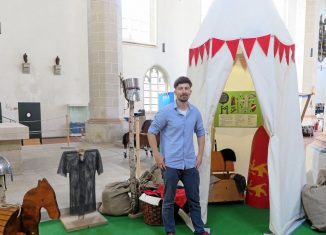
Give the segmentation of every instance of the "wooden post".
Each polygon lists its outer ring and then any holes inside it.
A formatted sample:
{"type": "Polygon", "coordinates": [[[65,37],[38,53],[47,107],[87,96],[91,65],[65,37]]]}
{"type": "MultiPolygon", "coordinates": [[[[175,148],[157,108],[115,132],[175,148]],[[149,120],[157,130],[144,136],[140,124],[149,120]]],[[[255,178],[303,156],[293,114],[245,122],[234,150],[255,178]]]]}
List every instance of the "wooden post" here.
{"type": "Polygon", "coordinates": [[[129,159],[130,173],[130,177],[129,182],[130,180],[131,201],[131,214],[137,214],[139,211],[139,202],[138,197],[139,199],[138,186],[138,181],[136,178],[136,167],[135,156],[134,135],[134,101],[129,101],[129,153],[129,159]]]}
{"type": "Polygon", "coordinates": [[[215,142],[215,130],[214,123],[211,128],[211,137],[210,135],[211,139],[211,151],[214,151],[216,149],[214,148],[215,142]]]}
{"type": "Polygon", "coordinates": [[[141,169],[140,168],[140,122],[139,117],[136,117],[135,120],[136,137],[136,162],[137,160],[136,167],[136,177],[139,178],[140,176],[141,169]]]}
{"type": "Polygon", "coordinates": [[[301,115],[301,123],[303,121],[305,114],[309,104],[311,97],[312,94],[308,94],[308,97],[305,104],[303,111],[301,115]]]}

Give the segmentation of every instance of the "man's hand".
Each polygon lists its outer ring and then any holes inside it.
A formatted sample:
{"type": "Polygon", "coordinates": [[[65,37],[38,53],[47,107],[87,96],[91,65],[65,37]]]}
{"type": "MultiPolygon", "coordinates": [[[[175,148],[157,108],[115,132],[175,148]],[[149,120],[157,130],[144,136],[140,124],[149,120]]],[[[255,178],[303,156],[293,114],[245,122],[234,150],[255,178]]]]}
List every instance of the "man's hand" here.
{"type": "Polygon", "coordinates": [[[200,169],[198,168],[201,166],[202,160],[202,156],[200,156],[198,155],[196,159],[196,169],[200,169]]]}
{"type": "Polygon", "coordinates": [[[156,164],[160,169],[165,169],[164,157],[159,153],[157,146],[156,136],[153,134],[149,133],[147,134],[148,140],[148,141],[152,150],[156,164]]]}
{"type": "Polygon", "coordinates": [[[200,166],[201,165],[204,151],[205,141],[205,135],[202,136],[197,138],[198,146],[198,152],[196,160],[196,168],[198,169],[200,166]]]}
{"type": "Polygon", "coordinates": [[[160,169],[166,169],[165,162],[164,163],[164,158],[161,154],[157,153],[158,154],[154,154],[154,158],[157,165],[160,169]]]}

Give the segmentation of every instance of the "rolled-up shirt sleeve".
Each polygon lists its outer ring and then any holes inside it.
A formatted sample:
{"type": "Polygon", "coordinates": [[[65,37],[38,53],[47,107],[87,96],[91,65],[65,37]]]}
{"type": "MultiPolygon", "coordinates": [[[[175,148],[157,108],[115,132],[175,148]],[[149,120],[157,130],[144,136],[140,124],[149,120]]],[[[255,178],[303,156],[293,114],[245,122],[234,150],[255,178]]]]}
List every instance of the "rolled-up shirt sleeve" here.
{"type": "Polygon", "coordinates": [[[148,129],[148,133],[150,133],[156,135],[161,132],[161,131],[164,127],[166,124],[166,115],[162,112],[160,111],[155,115],[154,119],[151,124],[150,128],[148,129]]]}
{"type": "Polygon", "coordinates": [[[195,132],[197,137],[200,137],[205,135],[205,130],[203,124],[202,118],[200,113],[198,113],[198,116],[195,128],[195,132]]]}

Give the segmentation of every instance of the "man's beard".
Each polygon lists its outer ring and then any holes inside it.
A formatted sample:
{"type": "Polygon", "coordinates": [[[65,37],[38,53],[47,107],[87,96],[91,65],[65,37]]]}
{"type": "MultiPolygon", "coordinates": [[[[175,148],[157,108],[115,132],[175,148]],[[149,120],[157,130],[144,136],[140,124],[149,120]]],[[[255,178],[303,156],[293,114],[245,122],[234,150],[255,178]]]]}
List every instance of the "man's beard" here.
{"type": "Polygon", "coordinates": [[[188,101],[189,97],[190,96],[184,95],[186,96],[181,96],[178,100],[181,102],[186,103],[188,101]]]}

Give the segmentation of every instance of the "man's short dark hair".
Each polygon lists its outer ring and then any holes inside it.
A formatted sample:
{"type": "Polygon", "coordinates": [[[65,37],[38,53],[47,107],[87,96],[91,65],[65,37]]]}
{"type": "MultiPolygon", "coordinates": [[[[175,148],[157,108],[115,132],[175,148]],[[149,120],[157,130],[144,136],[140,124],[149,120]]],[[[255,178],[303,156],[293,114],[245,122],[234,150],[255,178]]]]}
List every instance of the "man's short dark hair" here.
{"type": "Polygon", "coordinates": [[[190,79],[188,77],[182,76],[178,78],[177,78],[174,83],[174,88],[175,88],[180,84],[188,83],[190,87],[192,87],[192,83],[190,79]]]}

